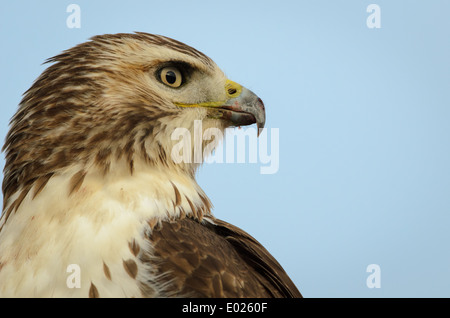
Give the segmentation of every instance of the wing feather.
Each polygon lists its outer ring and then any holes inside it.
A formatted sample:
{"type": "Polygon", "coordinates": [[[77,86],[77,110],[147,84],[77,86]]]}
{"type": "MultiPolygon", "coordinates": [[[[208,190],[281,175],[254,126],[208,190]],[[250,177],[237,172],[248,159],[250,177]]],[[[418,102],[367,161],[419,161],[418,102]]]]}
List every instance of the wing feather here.
{"type": "Polygon", "coordinates": [[[284,297],[302,297],[294,284],[278,262],[273,257],[261,244],[247,233],[240,229],[219,219],[214,219],[210,222],[206,220],[200,221],[187,217],[179,220],[165,221],[155,228],[149,238],[150,242],[153,247],[153,257],[144,257],[151,267],[156,269],[156,275],[163,277],[166,295],[170,296],[183,297],[224,297],[231,298],[242,297],[261,298],[284,297]]]}

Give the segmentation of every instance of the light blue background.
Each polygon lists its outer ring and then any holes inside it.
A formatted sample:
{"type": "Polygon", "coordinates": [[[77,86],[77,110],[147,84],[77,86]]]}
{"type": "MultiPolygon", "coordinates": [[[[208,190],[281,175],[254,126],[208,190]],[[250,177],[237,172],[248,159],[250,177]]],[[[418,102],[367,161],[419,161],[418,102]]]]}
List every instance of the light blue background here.
{"type": "Polygon", "coordinates": [[[305,297],[450,297],[450,291],[450,41],[450,1],[234,1],[2,1],[0,5],[0,74],[1,100],[0,135],[3,140],[7,132],[9,120],[14,113],[23,93],[44,69],[44,60],[97,34],[139,31],[166,35],[195,47],[214,59],[230,78],[254,91],[264,100],[267,112],[266,128],[280,128],[280,166],[277,174],[261,175],[259,164],[207,164],[199,171],[198,181],[214,203],[216,216],[242,227],[264,244],[285,268],[305,297]],[[81,6],[81,29],[68,29],[66,8],[71,2],[81,6]],[[377,3],[381,9],[381,30],[366,27],[367,5],[377,3]],[[368,264],[378,264],[381,268],[381,289],[369,289],[366,285],[368,264]]]}

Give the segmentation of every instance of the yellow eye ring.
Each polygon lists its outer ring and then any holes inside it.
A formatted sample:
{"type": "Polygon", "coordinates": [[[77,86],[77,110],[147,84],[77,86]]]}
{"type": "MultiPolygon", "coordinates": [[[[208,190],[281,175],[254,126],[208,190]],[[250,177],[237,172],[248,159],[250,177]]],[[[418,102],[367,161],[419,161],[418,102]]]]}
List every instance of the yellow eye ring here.
{"type": "Polygon", "coordinates": [[[183,78],[181,73],[177,68],[173,67],[166,67],[161,70],[160,75],[160,79],[164,84],[174,88],[180,87],[182,83],[183,78]]]}

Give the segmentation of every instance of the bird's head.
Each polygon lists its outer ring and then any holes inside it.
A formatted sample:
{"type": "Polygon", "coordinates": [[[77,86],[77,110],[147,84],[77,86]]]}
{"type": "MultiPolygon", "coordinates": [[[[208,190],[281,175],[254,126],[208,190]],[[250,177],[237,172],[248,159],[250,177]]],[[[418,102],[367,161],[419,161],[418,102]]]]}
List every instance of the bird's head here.
{"type": "Polygon", "coordinates": [[[5,176],[2,189],[6,198],[20,187],[36,188],[69,165],[78,164],[87,169],[97,168],[104,174],[108,174],[121,162],[132,174],[138,164],[164,165],[194,173],[195,165],[175,164],[170,157],[171,149],[176,141],[170,139],[175,128],[185,128],[193,133],[195,120],[201,120],[203,130],[213,127],[223,130],[228,127],[255,124],[261,129],[265,122],[264,104],[256,95],[244,87],[228,79],[215,63],[202,53],[182,43],[166,37],[142,33],[97,36],[48,60],[52,65],[46,69],[25,94],[17,112],[13,118],[4,148],[6,155],[5,176]]]}

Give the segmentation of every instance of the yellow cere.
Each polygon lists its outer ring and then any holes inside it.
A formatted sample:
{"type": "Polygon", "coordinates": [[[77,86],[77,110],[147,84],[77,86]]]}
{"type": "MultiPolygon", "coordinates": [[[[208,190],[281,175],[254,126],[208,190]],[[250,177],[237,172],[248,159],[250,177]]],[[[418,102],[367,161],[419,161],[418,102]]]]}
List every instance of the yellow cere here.
{"type": "MultiPolygon", "coordinates": [[[[227,80],[225,85],[225,89],[227,97],[231,98],[235,98],[239,96],[241,94],[242,90],[242,86],[239,84],[230,80],[227,80]]],[[[219,101],[215,102],[210,102],[198,103],[190,104],[175,102],[175,105],[182,107],[218,107],[224,105],[225,101],[219,101]]]]}
{"type": "Polygon", "coordinates": [[[237,97],[241,94],[242,90],[242,86],[239,84],[230,80],[227,80],[226,83],[225,87],[226,91],[228,97],[232,98],[236,98],[237,97]]]}

